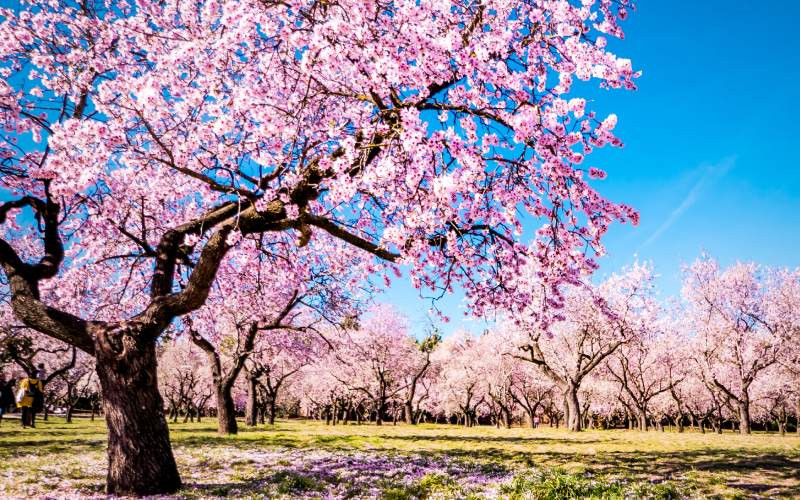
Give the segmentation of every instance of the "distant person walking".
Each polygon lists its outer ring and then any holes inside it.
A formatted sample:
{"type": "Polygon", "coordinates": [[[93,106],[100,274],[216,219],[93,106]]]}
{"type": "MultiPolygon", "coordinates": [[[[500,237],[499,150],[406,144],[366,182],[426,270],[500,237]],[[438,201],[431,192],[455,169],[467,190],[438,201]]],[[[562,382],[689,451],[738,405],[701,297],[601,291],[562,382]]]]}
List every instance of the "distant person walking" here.
{"type": "Polygon", "coordinates": [[[0,374],[0,422],[2,422],[2,418],[10,406],[13,406],[15,402],[14,395],[14,388],[16,385],[16,381],[12,378],[6,381],[4,376],[0,374]]]}
{"type": "Polygon", "coordinates": [[[39,372],[35,371],[32,377],[27,377],[21,380],[19,389],[17,395],[17,406],[22,410],[22,428],[30,426],[35,428],[35,413],[43,409],[43,385],[39,377],[39,372]]]}

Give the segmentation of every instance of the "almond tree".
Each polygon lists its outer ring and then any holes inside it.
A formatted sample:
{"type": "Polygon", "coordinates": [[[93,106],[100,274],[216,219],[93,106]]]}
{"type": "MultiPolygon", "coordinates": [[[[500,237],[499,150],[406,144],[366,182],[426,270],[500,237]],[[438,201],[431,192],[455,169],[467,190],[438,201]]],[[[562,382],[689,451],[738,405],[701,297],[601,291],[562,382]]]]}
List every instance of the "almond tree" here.
{"type": "Polygon", "coordinates": [[[531,279],[531,297],[537,297],[529,306],[514,318],[516,325],[509,324],[508,328],[517,328],[517,345],[521,352],[518,356],[534,364],[559,387],[564,403],[565,420],[570,431],[581,430],[581,408],[578,398],[578,393],[585,378],[620,347],[642,333],[653,316],[655,306],[651,271],[647,266],[636,264],[623,274],[615,275],[598,286],[584,285],[569,287],[561,297],[543,295],[541,286],[535,284],[535,278],[531,279]]]}
{"type": "Polygon", "coordinates": [[[303,368],[312,364],[330,348],[317,333],[307,326],[299,330],[300,324],[296,326],[293,330],[278,330],[259,337],[256,342],[252,354],[245,363],[248,383],[248,400],[247,405],[249,418],[248,425],[255,425],[257,388],[261,388],[266,396],[265,406],[268,411],[268,422],[271,426],[275,423],[276,407],[281,391],[290,379],[296,376],[303,368]]]}
{"type": "Polygon", "coordinates": [[[741,434],[750,434],[751,386],[765,371],[776,363],[794,323],[779,313],[791,311],[791,307],[779,309],[769,304],[782,302],[781,295],[787,288],[796,287],[797,274],[786,271],[761,268],[754,264],[738,263],[722,271],[715,260],[705,256],[687,268],[683,292],[697,337],[698,359],[707,383],[720,391],[735,404],[741,434]]]}
{"type": "Polygon", "coordinates": [[[14,313],[23,324],[95,356],[109,434],[107,491],[111,494],[173,493],[182,485],[171,449],[156,378],[156,344],[174,320],[204,305],[221,264],[232,247],[255,254],[279,245],[309,245],[321,259],[327,252],[324,233],[374,257],[377,272],[400,263],[410,265],[412,282],[437,294],[462,286],[473,314],[509,300],[505,292],[528,259],[540,262],[546,286],[553,287],[595,267],[594,256],[603,252],[601,240],[612,220],[637,220],[633,209],[603,199],[590,180],[605,177],[603,170],[585,167],[584,159],[595,147],[622,145],[613,133],[617,116],[598,117],[573,90],[574,79],[595,80],[606,88],[634,88],[632,63],[609,52],[606,37],[623,37],[618,21],[627,15],[626,0],[588,2],[496,0],[485,2],[384,2],[358,0],[120,1],[108,6],[100,0],[48,2],[35,0],[0,10],[0,122],[0,177],[4,201],[0,206],[0,260],[14,313]],[[42,288],[59,285],[66,269],[106,278],[90,292],[113,293],[122,287],[136,293],[136,306],[95,317],[77,307],[57,306],[42,298],[42,288]],[[542,226],[530,247],[521,245],[521,219],[527,212],[542,226]]]}
{"type": "Polygon", "coordinates": [[[424,339],[415,341],[418,352],[411,359],[404,383],[405,387],[403,395],[403,417],[407,425],[414,425],[418,422],[416,417],[419,413],[419,407],[426,395],[419,392],[421,387],[424,393],[429,385],[429,380],[432,370],[432,354],[441,341],[441,337],[435,329],[428,333],[424,339]]]}
{"type": "Polygon", "coordinates": [[[182,408],[184,412],[187,421],[194,410],[199,410],[204,407],[213,394],[213,383],[208,364],[203,352],[193,344],[182,338],[165,343],[159,350],[159,385],[160,393],[167,403],[167,411],[172,420],[176,423],[182,408]]]}
{"type": "MultiPolygon", "coordinates": [[[[57,384],[58,388],[55,392],[55,398],[58,404],[62,405],[66,410],[65,418],[67,423],[71,423],[76,405],[82,400],[86,401],[90,400],[91,396],[99,390],[99,386],[94,371],[94,362],[91,357],[81,352],[77,357],[75,366],[61,373],[57,379],[57,384]]],[[[54,387],[49,390],[54,390],[54,387]]]]}
{"type": "Polygon", "coordinates": [[[671,389],[671,382],[666,369],[671,365],[670,360],[672,356],[671,346],[663,334],[659,330],[658,322],[652,318],[650,323],[645,325],[646,329],[637,336],[618,348],[614,354],[607,359],[605,367],[610,379],[618,384],[624,397],[630,406],[635,410],[640,431],[646,431],[648,427],[649,407],[651,400],[671,389]]]}
{"type": "Polygon", "coordinates": [[[335,342],[335,357],[338,362],[332,373],[347,390],[363,394],[369,400],[376,415],[376,425],[382,425],[389,402],[399,399],[413,376],[419,369],[417,362],[419,351],[416,344],[407,332],[407,318],[399,313],[394,307],[384,304],[380,304],[369,309],[354,328],[346,328],[335,342]]]}
{"type": "Polygon", "coordinates": [[[459,332],[449,337],[444,339],[441,345],[434,353],[434,360],[439,367],[439,373],[434,390],[437,394],[436,400],[438,405],[438,410],[446,416],[455,415],[463,417],[463,422],[466,427],[470,427],[476,424],[480,407],[486,400],[485,386],[483,377],[484,373],[480,366],[484,352],[480,347],[476,338],[465,332],[459,332]]]}

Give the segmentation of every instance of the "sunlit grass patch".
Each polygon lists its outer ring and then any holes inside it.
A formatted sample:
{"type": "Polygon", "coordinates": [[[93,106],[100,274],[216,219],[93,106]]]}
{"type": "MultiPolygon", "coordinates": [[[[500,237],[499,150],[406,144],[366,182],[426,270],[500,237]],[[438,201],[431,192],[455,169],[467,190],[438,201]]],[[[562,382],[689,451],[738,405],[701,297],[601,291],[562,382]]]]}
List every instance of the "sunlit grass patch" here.
{"type": "MultiPolygon", "coordinates": [[[[207,418],[203,423],[170,424],[171,439],[185,486],[179,496],[188,498],[241,497],[249,498],[272,497],[443,498],[552,498],[573,495],[604,498],[634,498],[800,496],[800,440],[797,436],[716,434],[620,431],[586,431],[575,435],[560,429],[462,427],[443,425],[331,425],[310,421],[280,421],[273,427],[243,427],[237,436],[217,436],[216,423],[207,418]]],[[[105,475],[105,430],[103,421],[78,420],[71,425],[53,418],[34,429],[23,429],[6,420],[0,428],[0,497],[97,495],[102,492],[105,475]]]]}

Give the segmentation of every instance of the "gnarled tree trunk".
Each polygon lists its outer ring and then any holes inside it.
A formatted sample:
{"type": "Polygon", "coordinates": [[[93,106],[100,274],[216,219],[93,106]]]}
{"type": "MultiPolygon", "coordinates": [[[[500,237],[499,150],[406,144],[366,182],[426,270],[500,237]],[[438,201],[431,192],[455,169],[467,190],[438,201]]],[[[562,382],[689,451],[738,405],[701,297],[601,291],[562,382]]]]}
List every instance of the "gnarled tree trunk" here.
{"type": "Polygon", "coordinates": [[[107,493],[118,495],[144,495],[170,493],[178,490],[182,486],[170,444],[168,427],[164,414],[164,407],[157,383],[157,365],[155,347],[153,342],[140,342],[136,336],[121,332],[104,332],[96,336],[96,369],[102,389],[104,413],[108,428],[108,456],[107,493]]]}
{"type": "Polygon", "coordinates": [[[218,434],[236,434],[238,431],[238,425],[236,419],[235,407],[232,395],[232,387],[227,382],[215,383],[215,391],[217,403],[218,415],[218,434]]]}

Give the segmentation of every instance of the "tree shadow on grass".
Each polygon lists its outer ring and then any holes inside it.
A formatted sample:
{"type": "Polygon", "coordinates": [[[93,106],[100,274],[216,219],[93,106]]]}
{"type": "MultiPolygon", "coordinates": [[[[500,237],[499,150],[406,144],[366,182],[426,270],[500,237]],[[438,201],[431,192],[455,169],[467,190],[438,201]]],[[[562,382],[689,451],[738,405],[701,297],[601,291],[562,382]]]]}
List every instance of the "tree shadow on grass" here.
{"type": "Polygon", "coordinates": [[[771,453],[749,453],[738,450],[709,448],[701,450],[673,452],[611,452],[591,453],[543,451],[511,451],[500,448],[483,448],[479,450],[454,449],[441,452],[428,452],[448,456],[522,463],[532,466],[543,465],[549,467],[579,463],[589,470],[613,476],[634,478],[658,482],[667,479],[684,479],[692,472],[702,472],[721,476],[720,482],[750,494],[769,492],[770,495],[800,497],[800,450],[797,457],[771,453]]]}
{"type": "Polygon", "coordinates": [[[207,447],[234,446],[244,448],[250,448],[254,447],[261,448],[265,446],[291,448],[296,448],[300,446],[297,441],[290,438],[268,436],[251,439],[244,439],[212,433],[201,435],[194,433],[192,435],[175,437],[173,440],[173,445],[185,447],[207,447]]]}
{"type": "Polygon", "coordinates": [[[432,442],[439,441],[489,443],[510,444],[554,444],[579,445],[605,443],[611,440],[596,439],[576,440],[572,439],[537,436],[532,437],[524,436],[481,436],[435,435],[416,434],[410,435],[393,435],[383,434],[384,435],[369,436],[389,441],[392,440],[400,440],[418,442],[430,441],[432,442]]]}
{"type": "Polygon", "coordinates": [[[93,449],[105,449],[106,440],[97,439],[79,439],[51,441],[41,439],[39,440],[20,440],[4,443],[0,441],[0,456],[4,456],[10,454],[14,455],[31,454],[41,455],[61,453],[67,453],[72,454],[78,449],[90,448],[93,449]]]}

